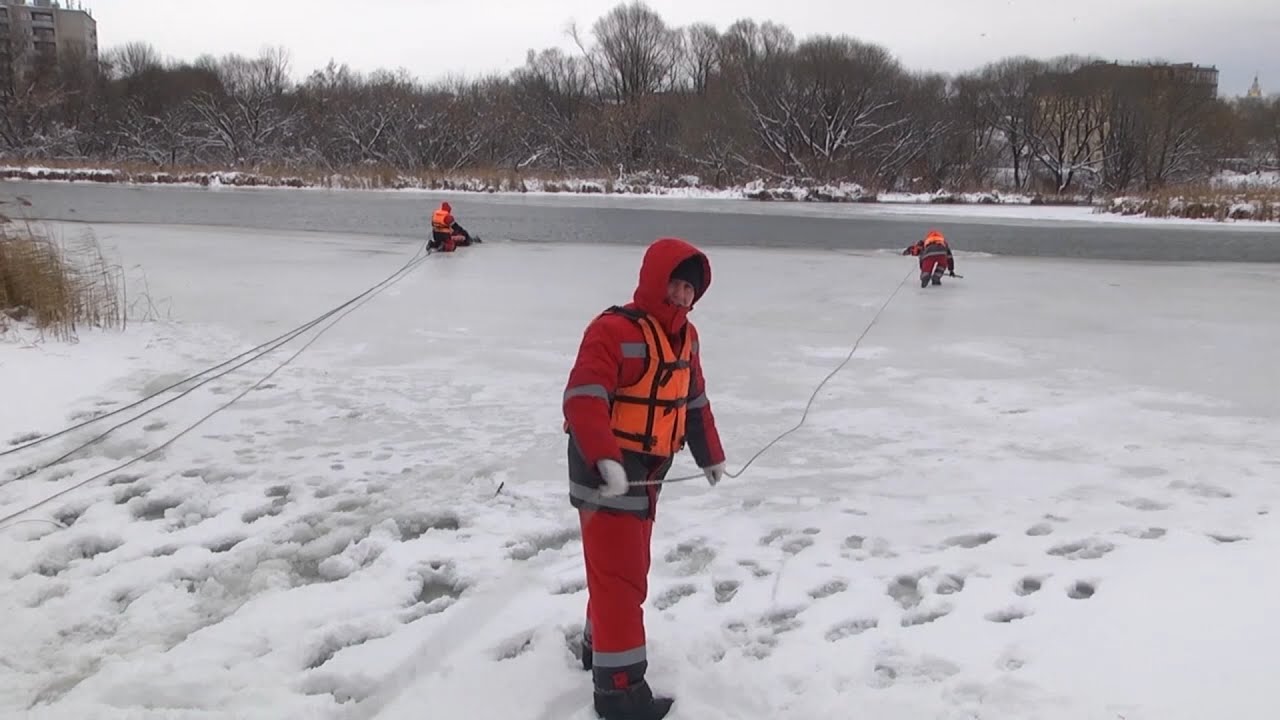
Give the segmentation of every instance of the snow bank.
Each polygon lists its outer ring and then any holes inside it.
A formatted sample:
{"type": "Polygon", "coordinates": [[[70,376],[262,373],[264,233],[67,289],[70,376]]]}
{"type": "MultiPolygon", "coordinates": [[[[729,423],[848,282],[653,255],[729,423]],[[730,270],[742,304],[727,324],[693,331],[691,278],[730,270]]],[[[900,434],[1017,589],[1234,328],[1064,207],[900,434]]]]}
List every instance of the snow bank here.
{"type": "Polygon", "coordinates": [[[1248,173],[1241,173],[1230,171],[1226,171],[1214,177],[1211,181],[1211,185],[1216,188],[1275,190],[1280,190],[1280,171],[1259,171],[1248,173]]]}
{"type": "Polygon", "coordinates": [[[874,193],[855,183],[828,184],[796,181],[773,183],[757,180],[739,186],[720,188],[704,184],[697,175],[671,177],[658,173],[636,173],[617,178],[587,178],[549,179],[497,173],[486,176],[425,177],[401,174],[391,175],[330,174],[311,177],[267,175],[243,172],[127,172],[122,170],[77,168],[63,169],[34,166],[0,166],[0,179],[203,186],[318,188],[366,190],[406,190],[548,195],[565,194],[683,198],[836,203],[941,204],[1089,205],[1089,199],[1082,196],[1048,199],[1037,195],[988,193],[960,193],[941,191],[934,193],[874,193]]]}
{"type": "Polygon", "coordinates": [[[188,173],[150,172],[130,172],[114,169],[88,168],[52,168],[36,166],[2,166],[0,170],[0,179],[10,179],[44,181],[177,185],[213,187],[223,186],[248,187],[284,187],[301,188],[309,184],[299,177],[279,177],[234,171],[194,172],[188,173]]]}
{"type": "Polygon", "coordinates": [[[1128,216],[1151,218],[1175,218],[1187,220],[1209,220],[1218,222],[1255,221],[1271,222],[1280,221],[1280,191],[1273,196],[1260,196],[1252,198],[1225,193],[1213,196],[1201,194],[1188,196],[1180,195],[1153,197],[1134,197],[1124,196],[1115,198],[1099,211],[1128,216]]]}

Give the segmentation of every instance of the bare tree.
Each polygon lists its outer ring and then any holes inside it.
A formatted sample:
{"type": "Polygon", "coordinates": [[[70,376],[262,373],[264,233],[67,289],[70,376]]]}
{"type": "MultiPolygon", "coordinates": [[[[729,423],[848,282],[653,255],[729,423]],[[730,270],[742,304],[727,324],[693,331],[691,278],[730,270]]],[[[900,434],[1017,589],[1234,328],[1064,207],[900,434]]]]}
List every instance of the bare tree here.
{"type": "Polygon", "coordinates": [[[823,179],[846,175],[858,158],[876,156],[891,162],[904,151],[910,155],[916,148],[905,149],[913,137],[893,137],[893,130],[908,123],[908,119],[899,107],[902,97],[897,81],[904,77],[903,71],[883,48],[859,42],[851,38],[819,36],[801,43],[786,66],[790,69],[791,106],[786,120],[811,173],[823,179]]]}
{"type": "Polygon", "coordinates": [[[639,0],[617,6],[594,24],[592,30],[596,43],[595,52],[588,56],[597,69],[598,91],[602,98],[607,97],[618,103],[625,103],[669,88],[676,78],[676,72],[680,58],[680,34],[667,26],[660,16],[639,0]]]}
{"type": "Polygon", "coordinates": [[[221,147],[227,160],[233,163],[254,165],[269,160],[278,160],[296,114],[292,99],[286,95],[289,85],[287,52],[282,49],[268,49],[252,60],[238,55],[228,55],[216,63],[216,71],[222,84],[221,91],[203,91],[193,98],[192,104],[213,145],[221,147]]]}
{"type": "Polygon", "coordinates": [[[556,48],[538,53],[530,52],[525,65],[514,73],[512,81],[515,102],[521,113],[521,130],[517,135],[524,157],[516,161],[516,168],[535,166],[549,167],[563,171],[575,167],[599,167],[603,164],[582,131],[590,111],[587,102],[590,79],[586,61],[579,57],[569,56],[556,48]]]}
{"type": "Polygon", "coordinates": [[[719,72],[720,36],[714,26],[704,23],[696,23],[684,29],[683,73],[689,88],[698,96],[706,96],[713,77],[719,72]]]}
{"type": "Polygon", "coordinates": [[[982,79],[974,75],[963,75],[950,81],[946,90],[938,89],[929,104],[922,108],[912,107],[908,110],[913,115],[945,112],[944,121],[950,121],[941,131],[941,139],[936,150],[932,148],[926,152],[945,152],[945,158],[933,162],[938,169],[933,176],[936,189],[946,185],[968,188],[992,188],[1003,149],[998,140],[1000,134],[996,127],[987,121],[986,94],[982,79]]]}
{"type": "Polygon", "coordinates": [[[1165,71],[1152,79],[1147,111],[1142,164],[1143,178],[1148,189],[1160,187],[1170,183],[1204,178],[1211,167],[1204,156],[1206,128],[1218,101],[1208,89],[1165,71]]]}
{"type": "Polygon", "coordinates": [[[798,153],[798,145],[792,136],[793,116],[799,111],[794,105],[790,71],[787,65],[791,60],[795,45],[794,35],[783,26],[769,22],[758,24],[752,20],[739,20],[728,27],[721,40],[720,67],[726,81],[733,91],[765,157],[757,158],[755,153],[744,153],[737,158],[744,166],[776,176],[785,176],[795,173],[806,174],[806,169],[798,153]]]}
{"type": "Polygon", "coordinates": [[[979,89],[985,93],[979,104],[986,114],[986,121],[1001,137],[1012,166],[1014,188],[1022,189],[1029,176],[1030,150],[1033,119],[1037,101],[1033,88],[1034,83],[1047,70],[1043,62],[1024,57],[1014,57],[986,66],[978,75],[979,89]]]}
{"type": "Polygon", "coordinates": [[[1101,176],[1104,158],[1102,151],[1102,132],[1107,120],[1105,96],[1101,93],[1096,73],[1081,67],[1079,61],[1073,58],[1061,58],[1049,70],[1033,81],[1034,103],[1029,128],[1028,145],[1032,156],[1052,179],[1054,192],[1066,192],[1081,174],[1094,178],[1101,176]]]}
{"type": "Polygon", "coordinates": [[[164,68],[164,62],[158,50],[147,42],[133,41],[104,54],[104,61],[110,68],[114,78],[127,78],[136,76],[164,68]]]}

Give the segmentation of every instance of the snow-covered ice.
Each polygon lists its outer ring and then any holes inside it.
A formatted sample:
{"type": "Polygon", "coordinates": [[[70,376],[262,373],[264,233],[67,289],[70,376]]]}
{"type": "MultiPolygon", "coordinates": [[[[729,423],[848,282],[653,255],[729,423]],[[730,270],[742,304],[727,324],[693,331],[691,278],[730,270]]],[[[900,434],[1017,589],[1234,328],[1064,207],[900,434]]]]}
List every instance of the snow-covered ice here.
{"type": "MultiPolygon", "coordinates": [[[[647,617],[653,685],[678,696],[672,720],[830,717],[1186,720],[1276,718],[1272,648],[1280,644],[1277,503],[1280,492],[1280,396],[1272,360],[1280,349],[1280,325],[1268,318],[1278,287],[1272,266],[1111,263],[958,255],[959,280],[921,291],[909,258],[873,253],[710,248],[714,285],[696,312],[712,399],[733,470],[798,419],[810,395],[901,281],[907,280],[846,368],[823,388],[804,426],[717,489],[696,481],[668,486],[659,507],[647,617]]],[[[589,680],[571,653],[586,600],[575,516],[567,501],[559,396],[584,325],[601,308],[629,297],[643,247],[493,243],[437,257],[342,321],[265,384],[147,460],[64,495],[23,518],[56,520],[0,528],[0,715],[40,718],[357,718],[588,719],[589,680]]],[[[68,344],[0,340],[0,450],[128,402],[267,340],[349,298],[397,268],[414,250],[412,239],[103,224],[95,232],[129,269],[139,265],[170,317],[68,344]]],[[[11,480],[128,416],[100,421],[71,436],[0,458],[0,517],[146,452],[252,385],[312,334],[110,435],[86,453],[23,480],[11,480]]],[[[696,471],[686,453],[673,474],[696,471]]]]}

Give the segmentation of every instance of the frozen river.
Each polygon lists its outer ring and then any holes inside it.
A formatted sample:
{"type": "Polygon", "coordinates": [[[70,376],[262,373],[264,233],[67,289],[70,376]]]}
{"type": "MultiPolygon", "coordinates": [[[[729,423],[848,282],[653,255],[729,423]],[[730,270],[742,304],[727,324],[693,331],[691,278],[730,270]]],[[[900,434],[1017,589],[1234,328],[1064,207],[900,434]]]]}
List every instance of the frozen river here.
{"type": "Polygon", "coordinates": [[[1091,214],[1088,208],[1034,208],[1014,206],[961,207],[846,204],[808,204],[730,200],[549,195],[489,195],[474,193],[439,193],[116,186],[11,181],[0,184],[0,199],[27,198],[32,205],[21,209],[35,219],[89,222],[246,227],[267,230],[299,230],[404,237],[425,235],[430,212],[442,198],[450,199],[462,225],[488,239],[533,242],[607,243],[646,243],[661,235],[685,236],[700,244],[866,250],[903,248],[933,226],[942,229],[958,250],[1015,256],[1127,260],[1280,262],[1280,225],[1150,222],[1091,214]]]}

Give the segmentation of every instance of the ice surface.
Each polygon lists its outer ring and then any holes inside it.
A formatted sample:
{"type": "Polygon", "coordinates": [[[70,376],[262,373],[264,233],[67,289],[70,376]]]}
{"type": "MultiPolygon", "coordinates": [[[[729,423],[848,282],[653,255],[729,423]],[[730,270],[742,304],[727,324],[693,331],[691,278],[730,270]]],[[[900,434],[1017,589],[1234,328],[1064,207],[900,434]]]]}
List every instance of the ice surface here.
{"type": "MultiPolygon", "coordinates": [[[[1267,316],[1278,286],[1271,266],[1066,262],[959,255],[960,279],[922,291],[909,258],[863,253],[713,249],[713,286],[694,316],[731,470],[797,420],[810,394],[901,281],[906,283],[844,371],[826,385],[803,428],[715,490],[698,481],[667,487],[659,509],[647,619],[653,685],[678,695],[673,720],[839,717],[908,718],[1274,718],[1274,647],[1280,643],[1280,577],[1273,571],[1280,535],[1270,512],[1280,491],[1280,396],[1271,359],[1280,351],[1280,326],[1267,316]]],[[[59,520],[0,528],[0,715],[46,718],[588,718],[589,681],[570,652],[585,600],[575,515],[567,504],[559,395],[584,325],[599,309],[629,297],[643,247],[489,244],[436,258],[342,322],[269,382],[152,458],[23,516],[59,520]]],[[[272,337],[365,289],[409,257],[413,240],[117,225],[94,229],[128,267],[143,266],[153,295],[171,301],[172,318],[69,344],[0,343],[0,441],[54,431],[86,412],[110,408],[272,337]]],[[[15,483],[11,472],[57,457],[100,426],[0,459],[0,515],[6,515],[163,442],[264,375],[310,335],[113,434],[89,453],[15,483]]],[[[686,454],[674,474],[695,470],[686,454]]]]}

